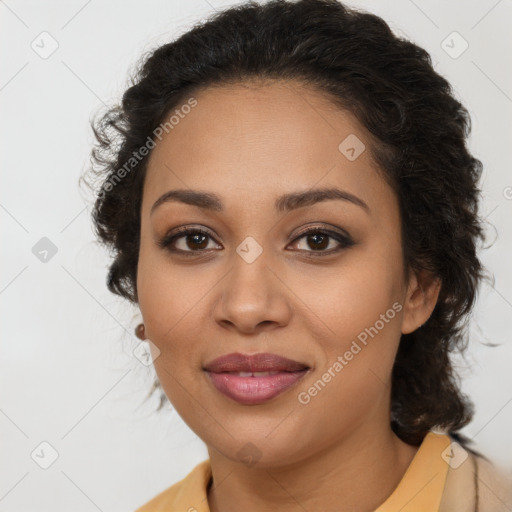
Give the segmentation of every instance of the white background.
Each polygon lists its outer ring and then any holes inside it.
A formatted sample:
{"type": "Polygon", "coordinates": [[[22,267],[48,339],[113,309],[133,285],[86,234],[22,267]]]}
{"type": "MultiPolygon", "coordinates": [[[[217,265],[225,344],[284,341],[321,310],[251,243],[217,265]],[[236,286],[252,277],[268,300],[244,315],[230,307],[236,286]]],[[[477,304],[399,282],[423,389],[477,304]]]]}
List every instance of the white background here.
{"type": "MultiPolygon", "coordinates": [[[[159,416],[153,412],[157,402],[143,402],[154,371],[141,365],[131,352],[139,343],[132,332],[139,319],[138,312],[110,293],[105,285],[109,255],[95,243],[89,215],[90,206],[77,181],[87,166],[93,139],[88,120],[105,104],[118,100],[127,83],[128,73],[141,54],[182,34],[195,22],[233,2],[209,1],[26,1],[0,0],[1,73],[0,78],[1,161],[0,220],[2,255],[0,282],[1,332],[0,385],[0,511],[131,511],[183,477],[208,454],[204,445],[171,408],[159,416]],[[47,469],[40,468],[30,455],[45,440],[58,452],[58,459],[47,469]],[[56,51],[45,60],[30,47],[45,30],[59,43],[56,51]],[[36,258],[31,249],[42,237],[48,237],[59,250],[46,264],[36,258]]],[[[483,262],[495,276],[495,286],[483,286],[471,327],[472,339],[468,356],[470,367],[462,370],[463,388],[476,403],[476,417],[464,432],[475,440],[479,449],[512,471],[512,382],[511,361],[512,273],[509,260],[512,247],[512,156],[512,78],[510,69],[512,4],[510,0],[448,1],[396,0],[392,2],[353,1],[348,4],[381,15],[395,31],[428,49],[438,72],[447,77],[474,118],[470,149],[484,164],[482,216],[492,224],[488,229],[491,247],[480,254],[483,262]],[[440,45],[455,30],[469,43],[469,48],[455,60],[440,45]]],[[[47,458],[52,450],[42,447],[47,458]]]]}

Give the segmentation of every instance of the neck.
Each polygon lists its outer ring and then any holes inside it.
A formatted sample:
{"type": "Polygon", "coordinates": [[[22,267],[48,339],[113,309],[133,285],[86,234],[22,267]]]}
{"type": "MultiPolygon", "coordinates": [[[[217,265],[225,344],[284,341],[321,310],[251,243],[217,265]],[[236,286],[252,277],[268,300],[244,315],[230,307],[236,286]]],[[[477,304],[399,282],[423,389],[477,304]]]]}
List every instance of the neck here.
{"type": "Polygon", "coordinates": [[[390,429],[378,432],[362,428],[335,445],[331,445],[307,458],[286,466],[248,466],[225,457],[217,451],[209,450],[214,485],[208,491],[208,500],[211,512],[254,512],[263,510],[285,512],[298,510],[298,506],[306,510],[321,510],[341,512],[356,511],[373,511],[390,496],[402,478],[418,449],[401,441],[390,429]]]}

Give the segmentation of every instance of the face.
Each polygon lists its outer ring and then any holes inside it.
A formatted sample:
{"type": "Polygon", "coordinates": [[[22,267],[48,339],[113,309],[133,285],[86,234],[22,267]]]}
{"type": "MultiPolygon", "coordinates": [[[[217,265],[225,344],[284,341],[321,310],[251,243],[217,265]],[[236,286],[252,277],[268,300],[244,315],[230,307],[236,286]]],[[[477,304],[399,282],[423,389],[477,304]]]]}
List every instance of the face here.
{"type": "Polygon", "coordinates": [[[368,135],[352,115],[335,107],[325,96],[296,82],[274,82],[264,85],[236,85],[205,89],[194,95],[197,102],[157,143],[149,159],[143,193],[137,287],[146,337],[161,351],[153,362],[164,392],[185,422],[213,450],[235,461],[248,452],[266,466],[296,462],[358,432],[389,428],[390,375],[401,333],[407,331],[404,303],[407,294],[402,261],[400,217],[397,199],[371,159],[368,135]],[[249,355],[268,352],[306,365],[307,371],[296,372],[279,394],[256,403],[244,403],[219,391],[204,368],[217,357],[234,353],[249,355]],[[155,204],[165,193],[178,190],[214,194],[219,203],[195,205],[172,197],[155,204]],[[301,201],[283,197],[321,189],[336,189],[342,192],[301,201]]]}

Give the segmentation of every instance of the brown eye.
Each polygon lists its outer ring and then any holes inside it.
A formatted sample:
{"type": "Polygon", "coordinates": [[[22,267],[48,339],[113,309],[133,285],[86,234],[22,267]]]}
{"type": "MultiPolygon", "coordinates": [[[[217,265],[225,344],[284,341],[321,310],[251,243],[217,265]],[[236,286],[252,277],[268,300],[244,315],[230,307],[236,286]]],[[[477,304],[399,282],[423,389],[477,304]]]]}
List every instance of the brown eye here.
{"type": "Polygon", "coordinates": [[[329,245],[330,239],[333,238],[328,235],[320,233],[310,234],[305,236],[308,246],[309,247],[314,250],[319,250],[326,249],[329,245]]]}
{"type": "Polygon", "coordinates": [[[305,245],[307,248],[298,250],[303,250],[306,252],[316,252],[330,254],[355,244],[348,236],[342,234],[316,228],[303,233],[299,237],[295,239],[295,242],[305,239],[305,245]],[[331,240],[335,240],[334,247],[329,250],[325,250],[331,245],[331,240]],[[336,248],[336,243],[338,244],[336,248]]]}
{"type": "Polygon", "coordinates": [[[208,235],[201,233],[194,234],[182,235],[176,238],[175,241],[179,239],[183,237],[186,245],[189,249],[206,249],[207,245],[208,245],[207,241],[208,235]]]}
{"type": "Polygon", "coordinates": [[[160,247],[165,248],[171,252],[180,252],[188,255],[192,253],[208,250],[208,239],[212,238],[209,232],[199,229],[183,229],[176,233],[172,234],[165,237],[157,243],[160,247]],[[182,242],[181,247],[177,247],[175,242],[182,242]]]}

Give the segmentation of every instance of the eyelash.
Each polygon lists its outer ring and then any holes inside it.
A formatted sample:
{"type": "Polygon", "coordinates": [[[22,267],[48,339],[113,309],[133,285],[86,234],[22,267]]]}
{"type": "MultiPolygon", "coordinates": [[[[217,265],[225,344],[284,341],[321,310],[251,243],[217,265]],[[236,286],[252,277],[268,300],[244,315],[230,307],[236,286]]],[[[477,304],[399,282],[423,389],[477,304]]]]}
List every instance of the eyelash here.
{"type": "MultiPolygon", "coordinates": [[[[330,255],[338,252],[343,249],[351,247],[354,243],[351,237],[343,234],[319,227],[315,227],[301,233],[291,242],[296,242],[305,237],[316,234],[322,235],[326,235],[340,243],[340,247],[326,251],[303,251],[311,254],[307,257],[318,257],[330,255]]],[[[209,232],[199,228],[189,228],[185,227],[180,229],[175,233],[171,235],[167,235],[157,242],[158,246],[167,250],[172,253],[177,253],[182,254],[188,257],[192,257],[201,252],[208,251],[207,249],[191,250],[186,251],[179,249],[169,247],[177,240],[186,236],[196,234],[201,234],[213,239],[213,237],[209,232]]]]}

